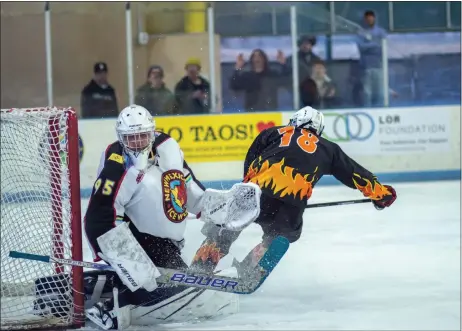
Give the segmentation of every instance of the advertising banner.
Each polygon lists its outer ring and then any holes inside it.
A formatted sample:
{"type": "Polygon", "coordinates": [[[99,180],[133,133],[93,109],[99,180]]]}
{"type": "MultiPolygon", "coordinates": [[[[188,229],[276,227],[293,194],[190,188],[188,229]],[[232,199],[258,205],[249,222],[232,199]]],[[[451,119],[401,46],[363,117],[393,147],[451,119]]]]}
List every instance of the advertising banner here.
{"type": "Polygon", "coordinates": [[[451,147],[450,137],[451,113],[455,107],[437,107],[370,109],[323,111],[325,118],[325,128],[323,137],[340,145],[344,151],[353,155],[380,155],[410,153],[442,152],[449,151],[451,147]]]}
{"type": "Polygon", "coordinates": [[[171,116],[156,118],[156,129],[168,134],[178,141],[183,151],[188,162],[210,162],[233,161],[243,161],[249,147],[257,135],[263,130],[269,127],[281,125],[282,121],[282,113],[270,112],[266,113],[227,114],[215,115],[171,116]]]}
{"type": "Polygon", "coordinates": [[[373,140],[381,154],[424,153],[434,153],[449,152],[451,148],[451,109],[447,107],[423,108],[409,108],[403,111],[399,109],[391,109],[381,111],[374,116],[376,124],[375,132],[373,140]]]}

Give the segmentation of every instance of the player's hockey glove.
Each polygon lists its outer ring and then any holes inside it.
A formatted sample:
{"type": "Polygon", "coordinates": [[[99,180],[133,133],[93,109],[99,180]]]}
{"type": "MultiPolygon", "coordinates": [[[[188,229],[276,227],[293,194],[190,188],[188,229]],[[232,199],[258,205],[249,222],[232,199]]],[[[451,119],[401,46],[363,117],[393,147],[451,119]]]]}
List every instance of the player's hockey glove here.
{"type": "Polygon", "coordinates": [[[374,200],[372,201],[374,205],[377,210],[382,210],[386,207],[389,207],[395,201],[397,197],[396,192],[391,186],[387,185],[383,185],[389,192],[390,194],[385,195],[379,200],[374,200]]]}

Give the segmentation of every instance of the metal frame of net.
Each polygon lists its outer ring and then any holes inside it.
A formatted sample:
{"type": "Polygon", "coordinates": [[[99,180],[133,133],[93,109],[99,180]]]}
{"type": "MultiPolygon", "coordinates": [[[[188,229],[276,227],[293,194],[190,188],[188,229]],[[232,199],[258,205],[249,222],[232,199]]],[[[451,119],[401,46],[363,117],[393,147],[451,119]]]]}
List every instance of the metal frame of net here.
{"type": "Polygon", "coordinates": [[[57,327],[79,326],[84,324],[83,309],[83,268],[12,258],[8,256],[11,250],[61,258],[82,260],[82,248],[80,200],[78,134],[76,113],[70,108],[50,108],[15,109],[1,110],[0,114],[1,194],[1,267],[0,271],[1,285],[1,329],[13,330],[18,329],[51,329],[57,327]]]}

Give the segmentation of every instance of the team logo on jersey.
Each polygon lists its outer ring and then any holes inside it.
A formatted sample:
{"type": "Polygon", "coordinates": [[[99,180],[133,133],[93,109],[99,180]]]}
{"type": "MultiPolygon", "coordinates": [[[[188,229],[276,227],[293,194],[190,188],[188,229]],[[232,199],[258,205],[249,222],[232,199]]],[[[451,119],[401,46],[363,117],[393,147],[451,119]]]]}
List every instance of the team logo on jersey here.
{"type": "Polygon", "coordinates": [[[165,214],[169,220],[175,223],[180,223],[185,220],[188,214],[186,210],[187,196],[184,176],[183,173],[177,170],[170,170],[163,173],[162,176],[162,184],[164,204],[164,210],[165,214]]]}
{"type": "Polygon", "coordinates": [[[123,156],[115,153],[113,153],[109,156],[108,160],[114,161],[121,164],[124,164],[124,160],[123,156]]]}

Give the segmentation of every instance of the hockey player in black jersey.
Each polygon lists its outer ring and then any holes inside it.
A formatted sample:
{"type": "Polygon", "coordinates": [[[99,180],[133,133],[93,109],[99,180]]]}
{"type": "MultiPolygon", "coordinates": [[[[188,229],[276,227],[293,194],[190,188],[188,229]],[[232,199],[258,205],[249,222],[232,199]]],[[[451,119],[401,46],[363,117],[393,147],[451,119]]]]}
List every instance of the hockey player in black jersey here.
{"type": "MultiPolygon", "coordinates": [[[[310,107],[305,107],[295,113],[287,126],[272,127],[261,132],[250,146],[244,162],[244,182],[256,183],[262,190],[260,215],[255,222],[261,226],[264,234],[261,243],[255,247],[239,265],[242,270],[256,262],[264,252],[269,242],[277,235],[285,236],[292,243],[299,239],[302,231],[304,210],[316,184],[323,175],[331,175],[348,187],[359,190],[365,197],[370,198],[376,209],[381,210],[391,205],[397,197],[395,190],[391,186],[381,184],[376,176],[346,155],[338,145],[322,137],[324,126],[324,117],[322,113],[310,107]]],[[[239,232],[227,231],[206,223],[201,231],[207,237],[197,252],[193,261],[193,267],[210,272],[215,268],[221,258],[228,254],[231,244],[239,237],[239,232]]]]}

